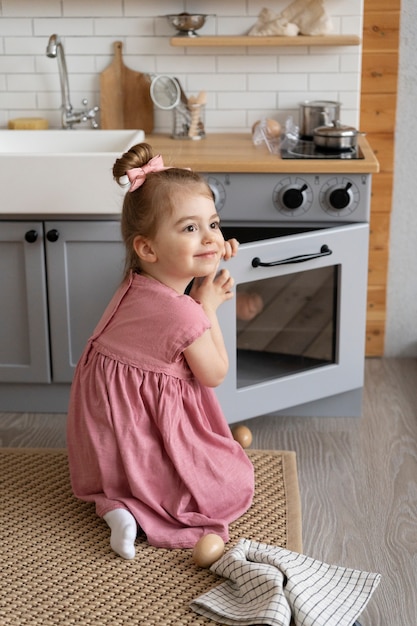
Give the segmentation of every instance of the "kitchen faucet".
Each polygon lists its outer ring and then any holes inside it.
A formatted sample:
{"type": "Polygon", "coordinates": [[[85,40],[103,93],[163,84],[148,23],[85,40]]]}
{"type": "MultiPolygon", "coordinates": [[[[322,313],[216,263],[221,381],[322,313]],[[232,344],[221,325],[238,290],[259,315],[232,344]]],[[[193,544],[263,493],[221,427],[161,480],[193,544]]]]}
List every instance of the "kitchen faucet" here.
{"type": "Polygon", "coordinates": [[[57,58],[61,89],[62,103],[61,107],[62,111],[62,127],[66,129],[71,129],[76,124],[90,120],[92,128],[98,128],[98,124],[95,118],[96,114],[99,110],[98,106],[91,108],[87,108],[88,102],[86,98],[81,101],[86,109],[74,109],[71,105],[68,75],[63,45],[60,38],[57,34],[52,34],[49,39],[46,51],[46,56],[50,58],[57,58]]]}

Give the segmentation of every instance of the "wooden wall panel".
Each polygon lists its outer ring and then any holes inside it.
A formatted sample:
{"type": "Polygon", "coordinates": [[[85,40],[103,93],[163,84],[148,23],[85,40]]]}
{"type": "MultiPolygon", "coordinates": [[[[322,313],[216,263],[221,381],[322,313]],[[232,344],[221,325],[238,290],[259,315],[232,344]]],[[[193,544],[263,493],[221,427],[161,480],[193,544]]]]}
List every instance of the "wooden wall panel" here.
{"type": "Polygon", "coordinates": [[[387,92],[367,94],[362,91],[361,104],[361,129],[368,133],[394,133],[395,127],[396,99],[396,94],[387,92]]]}
{"type": "Polygon", "coordinates": [[[394,138],[396,118],[396,109],[400,12],[400,0],[364,0],[362,69],[361,108],[360,128],[366,135],[380,163],[380,174],[374,175],[372,188],[368,275],[368,294],[366,340],[366,356],[383,356],[386,318],[386,298],[389,252],[389,236],[394,170],[394,138]]]}
{"type": "Polygon", "coordinates": [[[378,316],[378,312],[383,311],[385,304],[386,290],[382,287],[375,287],[370,290],[368,306],[368,310],[371,316],[373,315],[378,316]]]}
{"type": "Polygon", "coordinates": [[[365,0],[365,4],[367,4],[367,7],[365,7],[365,10],[376,12],[381,12],[400,11],[400,0],[365,0]]]}
{"type": "Polygon", "coordinates": [[[367,94],[374,93],[378,94],[387,90],[392,93],[396,93],[397,83],[398,61],[398,54],[391,52],[368,52],[363,55],[362,64],[362,92],[367,94]]]}
{"type": "Polygon", "coordinates": [[[387,242],[388,244],[386,233],[389,232],[390,224],[390,213],[374,212],[371,217],[370,228],[371,247],[378,250],[387,249],[387,242]]]}
{"type": "Polygon", "coordinates": [[[382,287],[386,288],[386,268],[388,257],[388,251],[386,247],[382,248],[370,249],[369,253],[368,270],[368,279],[370,282],[370,286],[375,287],[382,287]]]}
{"type": "Polygon", "coordinates": [[[365,0],[365,6],[363,28],[363,50],[378,52],[397,51],[399,46],[399,32],[400,14],[399,10],[395,10],[395,0],[392,4],[391,10],[381,11],[375,11],[372,5],[372,11],[370,5],[373,4],[372,0],[365,0]]]}
{"type": "MultiPolygon", "coordinates": [[[[371,203],[371,215],[373,215],[377,212],[381,212],[390,213],[392,206],[392,197],[393,177],[393,173],[379,173],[373,177],[371,203]]],[[[370,139],[371,143],[372,139],[370,139]]]]}
{"type": "Polygon", "coordinates": [[[385,317],[380,320],[376,319],[375,320],[368,314],[367,330],[365,348],[366,356],[371,357],[379,357],[384,351],[384,339],[385,317]]]}
{"type": "MultiPolygon", "coordinates": [[[[394,169],[394,145],[392,133],[378,133],[372,132],[372,148],[379,161],[381,173],[392,173],[394,169]]],[[[380,176],[378,175],[373,179],[374,181],[380,176]]]]}

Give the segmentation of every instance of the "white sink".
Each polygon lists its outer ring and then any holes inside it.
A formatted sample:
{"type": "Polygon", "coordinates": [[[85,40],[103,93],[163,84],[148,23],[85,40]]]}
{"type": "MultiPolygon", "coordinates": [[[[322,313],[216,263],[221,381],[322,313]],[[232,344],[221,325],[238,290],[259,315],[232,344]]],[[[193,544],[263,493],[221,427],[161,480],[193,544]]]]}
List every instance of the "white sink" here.
{"type": "Polygon", "coordinates": [[[145,136],[143,130],[0,130],[0,216],[53,216],[114,215],[120,213],[125,190],[121,189],[112,178],[112,168],[116,159],[132,146],[145,140],[145,136]]]}
{"type": "Polygon", "coordinates": [[[131,146],[143,140],[144,136],[143,131],[127,130],[95,130],[41,130],[37,131],[29,130],[0,130],[0,154],[8,153],[31,154],[46,154],[101,153],[122,153],[131,146]]]}

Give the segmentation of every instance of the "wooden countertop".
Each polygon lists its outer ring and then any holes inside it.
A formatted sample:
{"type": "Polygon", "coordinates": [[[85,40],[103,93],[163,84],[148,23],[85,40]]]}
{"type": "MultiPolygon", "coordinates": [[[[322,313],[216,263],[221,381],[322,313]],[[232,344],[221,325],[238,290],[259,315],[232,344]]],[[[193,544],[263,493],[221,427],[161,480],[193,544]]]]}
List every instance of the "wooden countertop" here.
{"type": "Polygon", "coordinates": [[[153,134],[147,135],[145,141],[151,145],[156,153],[161,153],[165,164],[180,167],[189,167],[201,172],[266,173],[365,173],[377,173],[379,169],[379,164],[367,140],[361,136],[358,141],[365,158],[360,160],[306,159],[282,159],[279,155],[271,154],[265,144],[254,146],[250,133],[223,133],[219,134],[209,134],[202,140],[187,140],[173,139],[169,134],[153,134]]]}

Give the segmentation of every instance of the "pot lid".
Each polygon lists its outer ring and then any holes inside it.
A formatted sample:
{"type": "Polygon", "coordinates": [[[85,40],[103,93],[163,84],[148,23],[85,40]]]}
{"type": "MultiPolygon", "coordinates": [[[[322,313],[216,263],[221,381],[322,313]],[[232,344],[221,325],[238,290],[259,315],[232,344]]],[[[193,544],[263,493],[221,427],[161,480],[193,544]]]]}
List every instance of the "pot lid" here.
{"type": "Polygon", "coordinates": [[[307,100],[299,104],[303,107],[324,108],[330,106],[330,107],[341,106],[341,103],[337,101],[321,100],[307,100]]]}
{"type": "Polygon", "coordinates": [[[318,127],[314,129],[314,134],[325,137],[352,137],[358,134],[357,129],[351,126],[344,125],[337,121],[331,125],[327,125],[318,127]]]}

